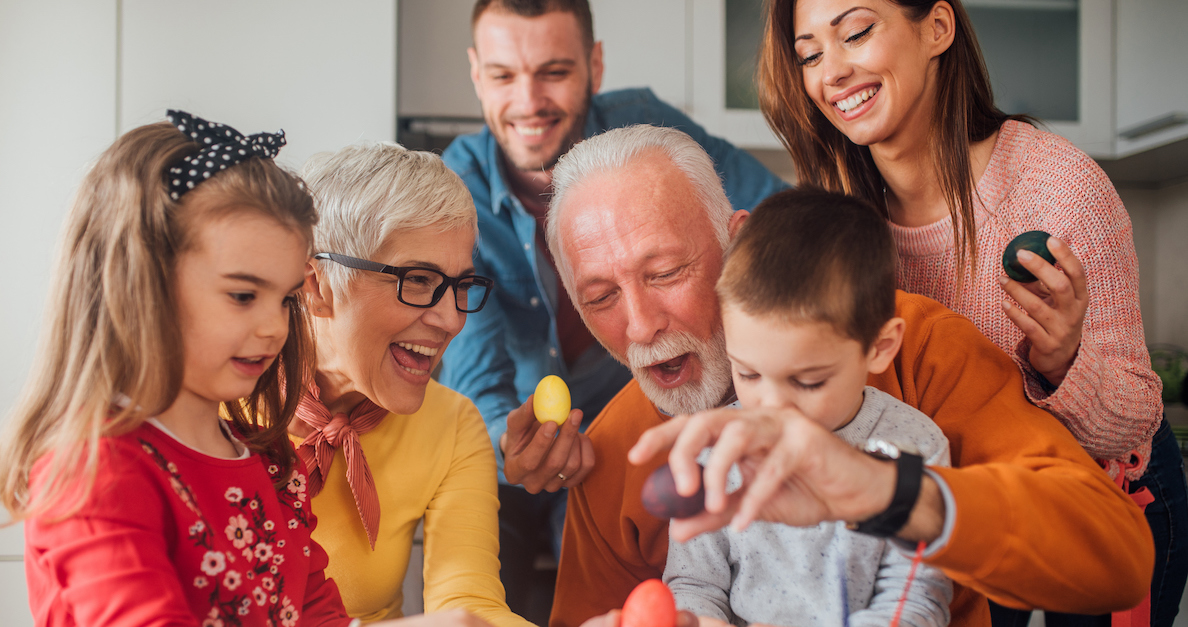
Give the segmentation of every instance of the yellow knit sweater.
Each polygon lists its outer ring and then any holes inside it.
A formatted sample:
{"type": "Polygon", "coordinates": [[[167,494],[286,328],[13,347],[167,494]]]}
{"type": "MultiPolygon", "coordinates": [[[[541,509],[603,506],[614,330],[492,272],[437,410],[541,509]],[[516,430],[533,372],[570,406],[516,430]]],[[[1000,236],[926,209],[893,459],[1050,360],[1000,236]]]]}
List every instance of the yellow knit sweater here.
{"type": "Polygon", "coordinates": [[[424,605],[426,613],[461,607],[498,627],[529,627],[530,623],[509,611],[499,577],[496,475],[494,454],[481,416],[469,399],[431,380],[421,409],[412,415],[389,414],[376,428],[359,438],[376,484],[381,507],[381,520],[374,553],[370,547],[345,476],[345,459],[338,450],[322,491],[311,503],[318,522],[313,538],[331,555],[326,574],[337,583],[349,614],[367,621],[400,617],[403,601],[402,586],[418,521],[424,517],[424,605]]]}

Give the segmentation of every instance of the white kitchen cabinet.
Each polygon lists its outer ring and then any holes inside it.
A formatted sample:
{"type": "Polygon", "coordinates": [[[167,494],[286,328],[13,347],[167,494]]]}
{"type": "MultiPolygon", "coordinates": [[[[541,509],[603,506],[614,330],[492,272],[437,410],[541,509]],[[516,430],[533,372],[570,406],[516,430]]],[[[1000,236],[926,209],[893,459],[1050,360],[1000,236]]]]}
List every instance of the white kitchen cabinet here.
{"type": "Polygon", "coordinates": [[[1065,137],[1091,156],[1108,158],[1113,156],[1114,143],[1113,60],[1114,43],[1113,24],[1113,0],[968,0],[967,6],[989,70],[998,106],[1008,113],[1025,113],[1040,118],[1048,129],[1065,137]]]}
{"type": "Polygon", "coordinates": [[[1097,160],[1117,184],[1159,185],[1188,176],[1188,162],[1183,159],[1188,139],[1188,43],[1180,33],[1188,21],[1188,3],[1183,0],[970,0],[968,4],[986,55],[999,106],[1006,111],[1037,114],[1050,129],[1061,134],[1097,160]],[[1055,45],[1069,46],[1069,38],[1028,32],[1029,27],[1071,10],[1078,18],[1075,46],[1079,49],[1076,72],[1078,79],[1078,115],[1072,121],[1063,116],[1048,116],[1018,104],[1016,93],[1032,98],[1042,98],[1062,89],[1068,65],[1055,62],[1063,53],[1049,53],[1055,45]],[[993,18],[995,14],[1013,16],[1014,22],[1008,27],[993,18]]]}
{"type": "MultiPolygon", "coordinates": [[[[692,14],[690,21],[691,101],[688,113],[712,134],[723,137],[743,148],[780,149],[781,145],[755,105],[747,107],[748,96],[734,92],[728,95],[728,75],[743,76],[753,72],[754,64],[733,62],[729,74],[727,63],[728,45],[747,46],[748,40],[754,38],[753,49],[757,51],[762,30],[763,17],[760,0],[690,0],[692,14]],[[727,4],[733,4],[732,9],[750,10],[755,21],[746,20],[738,24],[732,24],[732,36],[729,44],[727,34],[727,4]]],[[[738,55],[730,54],[731,60],[735,60],[738,55]]]]}
{"type": "Polygon", "coordinates": [[[1188,47],[1180,31],[1188,24],[1188,3],[1183,0],[970,0],[967,4],[981,40],[1000,107],[1005,111],[1035,114],[1052,130],[1066,137],[1096,159],[1117,160],[1188,136],[1188,47]],[[1066,89],[1070,64],[1060,62],[1070,45],[1080,49],[1074,65],[1077,76],[1077,115],[1047,115],[1038,107],[1028,108],[1026,100],[1041,100],[1066,89]],[[1053,22],[1055,16],[1074,16],[1076,29],[1071,38],[1059,26],[1042,33],[1033,31],[1053,22]]]}
{"type": "Polygon", "coordinates": [[[1124,157],[1188,137],[1188,48],[1183,31],[1188,25],[1188,0],[1116,0],[1116,116],[1118,135],[1114,156],[1124,157]]]}

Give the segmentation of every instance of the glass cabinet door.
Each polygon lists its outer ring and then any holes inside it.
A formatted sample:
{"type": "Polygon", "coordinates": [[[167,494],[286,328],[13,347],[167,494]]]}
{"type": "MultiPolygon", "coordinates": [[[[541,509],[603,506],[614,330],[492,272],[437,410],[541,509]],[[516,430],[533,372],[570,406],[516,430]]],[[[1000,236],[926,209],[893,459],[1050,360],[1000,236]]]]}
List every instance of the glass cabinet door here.
{"type": "Polygon", "coordinates": [[[763,0],[690,0],[690,92],[689,113],[710,132],[745,148],[778,149],[782,146],[759,112],[754,84],[757,51],[761,42],[764,25],[763,0]]]}
{"type": "Polygon", "coordinates": [[[1027,114],[1044,120],[1074,123],[1079,122],[1079,0],[1016,0],[1012,1],[970,0],[966,5],[991,78],[997,107],[1010,114],[1027,114]]]}
{"type": "Polygon", "coordinates": [[[966,0],[964,4],[972,22],[990,75],[997,106],[1005,112],[1033,115],[1049,129],[1064,136],[1090,155],[1106,157],[1113,155],[1113,0],[966,0]]]}

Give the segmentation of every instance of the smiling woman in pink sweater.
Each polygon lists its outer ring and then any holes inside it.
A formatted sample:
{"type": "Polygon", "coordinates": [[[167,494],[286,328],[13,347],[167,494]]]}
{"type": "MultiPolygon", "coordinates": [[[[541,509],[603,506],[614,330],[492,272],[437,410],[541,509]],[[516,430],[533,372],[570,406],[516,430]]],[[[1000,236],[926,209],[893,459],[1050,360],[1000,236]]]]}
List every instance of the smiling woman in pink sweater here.
{"type": "MultiPolygon", "coordinates": [[[[1150,368],[1138,300],[1138,267],[1128,215],[1107,177],[1091,159],[1061,138],[995,108],[987,75],[969,19],[958,0],[775,0],[768,5],[768,24],[761,52],[759,79],[763,112],[792,155],[801,184],[850,193],[872,202],[890,220],[899,253],[899,287],[932,297],[970,318],[987,337],[1013,357],[1023,372],[1028,399],[1055,415],[1140,504],[1154,499],[1145,509],[1157,547],[1150,616],[1153,625],[1171,625],[1188,575],[1188,500],[1178,448],[1162,415],[1161,384],[1150,368]],[[1007,279],[999,262],[1005,246],[1017,235],[1028,230],[1046,230],[1056,266],[1034,255],[1020,254],[1020,261],[1040,279],[1027,285],[1007,279]]],[[[1109,617],[1048,616],[1049,625],[1108,623],[1109,617]]],[[[996,625],[1026,618],[1006,610],[995,612],[996,625]]]]}

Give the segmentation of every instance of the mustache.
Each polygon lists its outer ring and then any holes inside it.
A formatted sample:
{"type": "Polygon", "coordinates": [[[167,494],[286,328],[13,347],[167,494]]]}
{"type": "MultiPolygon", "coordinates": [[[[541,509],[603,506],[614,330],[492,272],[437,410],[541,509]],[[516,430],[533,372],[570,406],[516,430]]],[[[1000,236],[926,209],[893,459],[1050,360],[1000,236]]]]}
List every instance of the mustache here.
{"type": "Polygon", "coordinates": [[[650,344],[630,343],[627,349],[626,361],[629,368],[642,369],[660,363],[666,362],[685,354],[692,353],[699,353],[706,343],[686,332],[672,331],[659,336],[650,344]]]}

